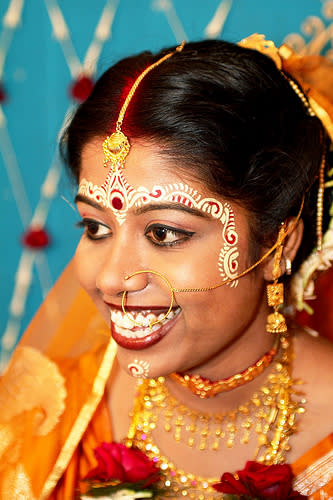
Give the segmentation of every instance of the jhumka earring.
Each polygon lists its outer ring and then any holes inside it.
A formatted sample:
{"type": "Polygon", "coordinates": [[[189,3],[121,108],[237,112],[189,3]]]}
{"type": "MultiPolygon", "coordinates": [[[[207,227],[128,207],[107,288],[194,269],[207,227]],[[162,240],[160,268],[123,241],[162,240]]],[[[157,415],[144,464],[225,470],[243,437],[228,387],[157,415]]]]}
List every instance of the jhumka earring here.
{"type": "Polygon", "coordinates": [[[274,308],[274,312],[268,315],[266,327],[267,332],[274,333],[283,333],[287,331],[287,325],[284,317],[278,310],[280,306],[284,303],[284,287],[283,283],[277,283],[281,273],[281,266],[280,268],[283,248],[283,242],[286,230],[285,223],[283,223],[278,235],[277,246],[274,257],[273,270],[273,283],[267,285],[267,291],[268,305],[274,308]]]}

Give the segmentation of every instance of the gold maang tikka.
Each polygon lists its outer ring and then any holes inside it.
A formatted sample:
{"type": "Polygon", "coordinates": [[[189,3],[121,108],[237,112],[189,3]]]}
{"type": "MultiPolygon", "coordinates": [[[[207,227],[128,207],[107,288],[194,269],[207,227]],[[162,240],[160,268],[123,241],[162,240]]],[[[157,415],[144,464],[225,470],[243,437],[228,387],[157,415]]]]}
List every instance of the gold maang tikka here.
{"type": "Polygon", "coordinates": [[[283,243],[286,231],[285,223],[282,223],[277,240],[278,245],[275,251],[273,266],[273,283],[267,285],[267,291],[268,305],[274,308],[274,312],[268,315],[266,327],[267,332],[274,333],[283,333],[287,331],[287,325],[284,316],[278,310],[284,302],[284,287],[283,283],[278,283],[278,280],[281,275],[281,263],[283,248],[283,243]]]}
{"type": "Polygon", "coordinates": [[[110,165],[113,171],[115,171],[120,168],[124,168],[125,164],[125,160],[130,150],[130,144],[128,139],[121,129],[124,117],[130,102],[140,83],[149,72],[171,57],[177,52],[182,51],[185,44],[185,40],[174,51],[167,54],[146,68],[137,78],[129,91],[120,111],[116,124],[116,131],[109,136],[107,136],[103,143],[104,161],[104,167],[108,168],[110,165]]]}

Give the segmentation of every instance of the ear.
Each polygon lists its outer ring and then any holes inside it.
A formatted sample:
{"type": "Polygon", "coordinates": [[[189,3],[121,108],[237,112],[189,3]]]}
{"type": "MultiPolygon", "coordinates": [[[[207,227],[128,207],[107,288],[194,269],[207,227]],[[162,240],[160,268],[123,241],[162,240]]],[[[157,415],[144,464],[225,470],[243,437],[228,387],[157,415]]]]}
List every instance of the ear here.
{"type": "MultiPolygon", "coordinates": [[[[286,237],[283,243],[283,249],[280,266],[281,268],[281,277],[286,271],[286,258],[293,262],[298,250],[302,240],[303,236],[304,224],[301,218],[296,224],[296,225],[286,237]]],[[[274,257],[275,251],[273,251],[264,264],[264,279],[267,281],[273,281],[273,271],[274,257]]],[[[287,231],[295,224],[295,218],[289,218],[286,223],[286,227],[287,231]]]]}

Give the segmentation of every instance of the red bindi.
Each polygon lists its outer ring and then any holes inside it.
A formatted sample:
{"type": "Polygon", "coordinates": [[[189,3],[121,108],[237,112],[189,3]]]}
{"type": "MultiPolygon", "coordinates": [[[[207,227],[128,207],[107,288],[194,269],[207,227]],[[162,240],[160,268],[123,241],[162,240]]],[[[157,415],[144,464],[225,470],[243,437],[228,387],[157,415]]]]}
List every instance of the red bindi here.
{"type": "Polygon", "coordinates": [[[123,206],[123,204],[120,198],[116,197],[114,197],[111,202],[113,208],[117,210],[120,210],[123,206]]]}

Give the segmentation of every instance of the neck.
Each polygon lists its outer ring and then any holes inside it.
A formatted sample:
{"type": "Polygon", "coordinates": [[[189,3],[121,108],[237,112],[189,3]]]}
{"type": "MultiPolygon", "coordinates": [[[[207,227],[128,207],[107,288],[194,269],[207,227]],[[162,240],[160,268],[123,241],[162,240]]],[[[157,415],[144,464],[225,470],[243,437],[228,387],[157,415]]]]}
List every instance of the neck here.
{"type": "MultiPolygon", "coordinates": [[[[266,332],[265,326],[268,308],[264,302],[254,314],[255,318],[251,322],[250,326],[242,331],[239,336],[235,339],[213,358],[199,366],[192,367],[185,373],[192,374],[199,374],[202,378],[206,378],[212,381],[220,380],[242,372],[254,363],[272,348],[275,341],[275,336],[266,332]]],[[[259,376],[241,386],[226,392],[222,392],[211,398],[206,399],[202,399],[195,395],[186,387],[182,386],[174,380],[169,377],[166,378],[167,385],[171,393],[178,399],[191,408],[205,412],[217,412],[223,410],[229,410],[238,406],[244,401],[250,398],[255,391],[261,387],[272,367],[268,366],[259,376]]]]}

